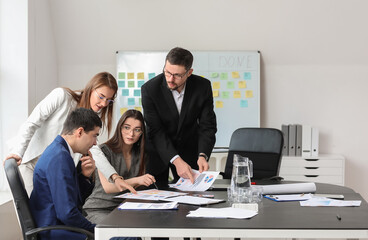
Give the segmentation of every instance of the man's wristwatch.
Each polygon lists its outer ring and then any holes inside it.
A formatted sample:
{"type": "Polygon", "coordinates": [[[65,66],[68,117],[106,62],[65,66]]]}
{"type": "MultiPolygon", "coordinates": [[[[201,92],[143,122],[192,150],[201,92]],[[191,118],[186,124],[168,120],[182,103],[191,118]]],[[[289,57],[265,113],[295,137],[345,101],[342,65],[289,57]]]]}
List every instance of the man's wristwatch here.
{"type": "Polygon", "coordinates": [[[208,160],[208,158],[206,154],[202,153],[201,154],[200,152],[199,157],[204,157],[207,162],[208,160]]]}

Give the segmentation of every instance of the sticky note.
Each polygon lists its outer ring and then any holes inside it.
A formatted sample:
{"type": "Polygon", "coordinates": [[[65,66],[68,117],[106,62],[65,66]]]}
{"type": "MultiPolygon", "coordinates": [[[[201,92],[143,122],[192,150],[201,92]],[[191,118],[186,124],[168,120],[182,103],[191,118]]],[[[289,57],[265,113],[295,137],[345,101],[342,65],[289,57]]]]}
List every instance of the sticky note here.
{"type": "Polygon", "coordinates": [[[228,83],[227,81],[227,88],[230,89],[234,89],[234,82],[233,81],[229,81],[228,83]]]}
{"type": "Polygon", "coordinates": [[[134,107],[135,110],[142,112],[142,107],[134,107]]]}
{"type": "Polygon", "coordinates": [[[234,91],[233,96],[235,98],[241,98],[241,92],[239,91],[234,91]]]}
{"type": "Polygon", "coordinates": [[[232,78],[240,78],[239,72],[235,71],[233,72],[232,73],[232,78]]]}
{"type": "Polygon", "coordinates": [[[211,78],[218,78],[219,77],[219,73],[211,73],[211,78]]]}
{"type": "Polygon", "coordinates": [[[118,81],[118,87],[123,88],[125,87],[125,81],[118,81]]]}
{"type": "Polygon", "coordinates": [[[134,92],[134,96],[136,97],[140,97],[141,95],[141,90],[139,89],[135,89],[134,92]]]}
{"type": "Polygon", "coordinates": [[[135,86],[135,82],[133,81],[128,81],[128,88],[134,88],[135,86]]]}
{"type": "Polygon", "coordinates": [[[122,89],[122,96],[129,96],[129,89],[122,89]]]}
{"type": "Polygon", "coordinates": [[[220,75],[220,79],[223,80],[227,80],[228,78],[228,74],[226,73],[221,73],[220,75]]]}
{"type": "Polygon", "coordinates": [[[134,73],[128,73],[127,76],[128,74],[128,79],[134,79],[134,73]]]}
{"type": "Polygon", "coordinates": [[[247,80],[251,80],[251,73],[249,72],[244,72],[244,78],[242,79],[247,80]]]}
{"type": "Polygon", "coordinates": [[[220,89],[220,82],[213,82],[213,89],[220,89]]]}
{"type": "Polygon", "coordinates": [[[130,106],[135,105],[135,98],[128,98],[128,105],[130,106]]]}
{"type": "Polygon", "coordinates": [[[125,72],[119,72],[118,75],[118,79],[125,79],[125,72]]]}
{"type": "Polygon", "coordinates": [[[219,97],[219,91],[218,90],[214,90],[213,93],[213,97],[219,97]]]}
{"type": "Polygon", "coordinates": [[[148,79],[151,79],[155,77],[155,73],[148,73],[148,79]]]}
{"type": "Polygon", "coordinates": [[[138,81],[138,83],[137,83],[139,88],[143,87],[141,86],[146,82],[144,81],[138,81]]]}
{"type": "Polygon", "coordinates": [[[246,81],[239,81],[238,84],[238,88],[246,88],[246,81]]]}
{"type": "Polygon", "coordinates": [[[129,108],[120,108],[120,114],[123,115],[128,109],[129,108]]]}
{"type": "Polygon", "coordinates": [[[240,106],[241,108],[245,108],[248,107],[248,101],[246,100],[240,100],[240,106]]]}
{"type": "Polygon", "coordinates": [[[138,73],[137,74],[137,79],[144,79],[144,72],[140,72],[138,73]]]}
{"type": "Polygon", "coordinates": [[[253,91],[251,90],[247,90],[249,91],[245,91],[245,97],[248,98],[252,98],[253,96],[253,91]]]}
{"type": "Polygon", "coordinates": [[[223,102],[221,101],[216,101],[216,105],[215,103],[216,107],[217,108],[223,108],[223,102]]]}
{"type": "Polygon", "coordinates": [[[229,99],[230,95],[228,91],[223,91],[222,94],[222,98],[225,99],[229,99]]]}

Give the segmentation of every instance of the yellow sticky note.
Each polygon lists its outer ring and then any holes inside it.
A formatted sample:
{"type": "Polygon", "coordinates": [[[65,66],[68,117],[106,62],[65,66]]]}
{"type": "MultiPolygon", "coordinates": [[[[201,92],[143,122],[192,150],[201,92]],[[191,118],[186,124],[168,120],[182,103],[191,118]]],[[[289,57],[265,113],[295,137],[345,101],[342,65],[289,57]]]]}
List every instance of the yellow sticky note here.
{"type": "Polygon", "coordinates": [[[241,98],[241,92],[239,91],[234,91],[233,96],[235,98],[241,98]]]}
{"type": "Polygon", "coordinates": [[[238,88],[246,88],[246,81],[239,81],[238,86],[238,88]]]}
{"type": "Polygon", "coordinates": [[[221,101],[216,101],[216,108],[223,108],[223,102],[221,101]]]}
{"type": "Polygon", "coordinates": [[[128,109],[129,108],[120,108],[120,114],[123,115],[128,109]]]}
{"type": "Polygon", "coordinates": [[[233,72],[232,73],[232,78],[240,78],[239,72],[235,71],[233,72]]]}
{"type": "Polygon", "coordinates": [[[127,76],[128,74],[128,79],[134,79],[134,73],[128,73],[127,76]]]}
{"type": "Polygon", "coordinates": [[[253,96],[253,91],[251,90],[247,90],[249,91],[245,91],[245,97],[248,98],[252,98],[253,96]]]}
{"type": "Polygon", "coordinates": [[[144,72],[140,72],[138,73],[137,74],[137,79],[144,79],[144,72]]]}
{"type": "Polygon", "coordinates": [[[214,90],[213,93],[213,97],[219,97],[219,91],[218,90],[214,90]]]}
{"type": "Polygon", "coordinates": [[[220,82],[213,82],[213,89],[220,89],[220,82]]]}
{"type": "Polygon", "coordinates": [[[134,107],[135,110],[142,112],[142,107],[134,107]]]}

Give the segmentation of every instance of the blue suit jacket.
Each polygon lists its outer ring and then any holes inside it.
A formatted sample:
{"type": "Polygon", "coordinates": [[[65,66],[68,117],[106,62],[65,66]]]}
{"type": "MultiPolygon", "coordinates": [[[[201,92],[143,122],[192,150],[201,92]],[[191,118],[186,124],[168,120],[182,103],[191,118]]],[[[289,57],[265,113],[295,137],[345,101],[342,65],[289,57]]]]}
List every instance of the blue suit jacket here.
{"type": "MultiPolygon", "coordinates": [[[[70,154],[67,143],[61,136],[57,136],[53,142],[49,145],[39,159],[35,167],[33,180],[34,186],[30,199],[30,205],[35,220],[38,227],[54,225],[67,225],[82,228],[93,232],[95,225],[88,221],[81,213],[80,208],[83,204],[82,196],[86,196],[85,191],[90,191],[90,188],[85,188],[86,179],[78,174],[73,160],[70,154]],[[81,184],[85,187],[80,188],[81,184]]],[[[40,235],[42,239],[85,239],[84,235],[61,230],[46,232],[40,235]]]]}

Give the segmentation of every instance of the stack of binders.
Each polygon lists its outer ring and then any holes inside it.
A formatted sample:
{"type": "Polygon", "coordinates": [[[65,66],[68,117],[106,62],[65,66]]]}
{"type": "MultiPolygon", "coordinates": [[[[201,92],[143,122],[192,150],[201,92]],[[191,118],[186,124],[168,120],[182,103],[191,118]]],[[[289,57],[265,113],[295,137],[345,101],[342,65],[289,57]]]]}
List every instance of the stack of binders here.
{"type": "Polygon", "coordinates": [[[281,128],[284,136],[283,156],[291,156],[314,157],[318,157],[319,149],[319,132],[317,128],[314,128],[308,125],[294,124],[283,124],[281,128]]]}

